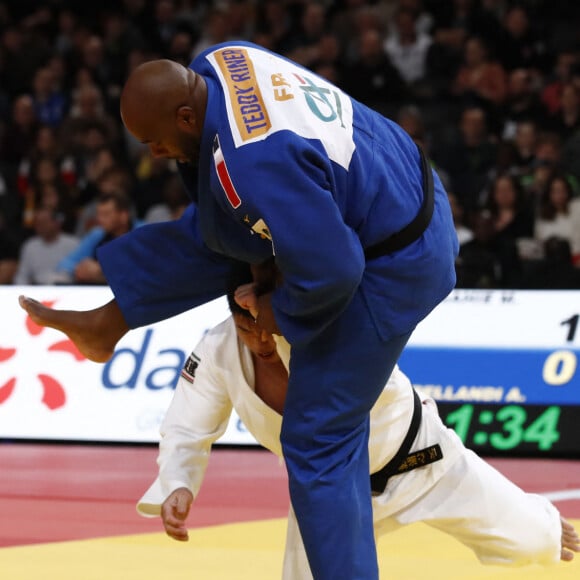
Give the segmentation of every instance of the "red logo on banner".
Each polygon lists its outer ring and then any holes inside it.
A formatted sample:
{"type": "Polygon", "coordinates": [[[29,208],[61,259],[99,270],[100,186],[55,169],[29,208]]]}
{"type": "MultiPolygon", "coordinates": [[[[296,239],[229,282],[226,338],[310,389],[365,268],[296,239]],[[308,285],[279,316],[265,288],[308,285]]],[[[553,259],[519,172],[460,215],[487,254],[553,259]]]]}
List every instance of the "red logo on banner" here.
{"type": "MultiPolygon", "coordinates": [[[[42,387],[43,395],[41,401],[50,411],[63,407],[66,403],[66,393],[62,385],[57,378],[47,374],[40,373],[36,375],[42,387]]],[[[67,339],[56,342],[48,347],[49,352],[63,352],[72,355],[76,361],[86,360],[70,339],[67,339]]],[[[17,385],[17,377],[11,377],[4,384],[0,384],[0,405],[5,403],[13,394],[17,385]]],[[[27,316],[25,321],[25,325],[28,333],[31,337],[40,335],[46,328],[37,325],[27,316]]],[[[17,349],[13,348],[4,348],[0,346],[0,364],[12,358],[17,353],[17,349]]],[[[54,301],[44,301],[43,304],[50,307],[54,304],[54,301]]]]}

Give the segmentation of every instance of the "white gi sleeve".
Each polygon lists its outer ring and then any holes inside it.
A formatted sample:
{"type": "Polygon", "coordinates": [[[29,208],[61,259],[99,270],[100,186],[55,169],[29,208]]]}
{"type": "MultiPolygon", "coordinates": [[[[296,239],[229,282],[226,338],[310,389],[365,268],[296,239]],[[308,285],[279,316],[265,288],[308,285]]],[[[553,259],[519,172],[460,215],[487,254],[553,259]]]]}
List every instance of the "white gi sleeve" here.
{"type": "Polygon", "coordinates": [[[220,368],[215,364],[215,349],[219,349],[222,341],[211,330],[202,340],[190,357],[179,380],[171,403],[161,426],[161,437],[158,460],[159,473],[157,478],[137,504],[137,513],[147,517],[159,516],[161,512],[161,505],[176,488],[185,487],[196,497],[201,486],[208,462],[212,444],[225,432],[232,409],[232,404],[227,391],[224,378],[220,368]]]}

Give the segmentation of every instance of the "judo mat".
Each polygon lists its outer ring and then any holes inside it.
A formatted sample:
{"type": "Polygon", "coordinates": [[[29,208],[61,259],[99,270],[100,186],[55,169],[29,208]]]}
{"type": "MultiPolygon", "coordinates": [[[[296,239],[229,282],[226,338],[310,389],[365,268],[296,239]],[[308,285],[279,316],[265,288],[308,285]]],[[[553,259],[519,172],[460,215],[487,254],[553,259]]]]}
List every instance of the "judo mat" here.
{"type": "MultiPolygon", "coordinates": [[[[191,530],[189,542],[181,543],[172,540],[161,533],[132,535],[0,549],[0,577],[4,580],[156,580],[164,579],[182,580],[269,580],[280,578],[285,530],[285,519],[273,520],[215,526],[191,530]]],[[[492,578],[498,580],[580,579],[580,559],[546,568],[531,565],[516,569],[481,565],[469,550],[451,538],[423,524],[414,524],[381,538],[378,544],[381,578],[399,580],[443,579],[448,580],[472,580],[492,578]]],[[[580,526],[580,520],[575,520],[575,525],[580,526]]]]}
{"type": "MultiPolygon", "coordinates": [[[[141,518],[135,511],[135,503],[151,482],[156,472],[157,448],[73,445],[37,445],[7,443],[0,446],[0,580],[192,580],[277,580],[281,575],[288,503],[287,481],[284,467],[274,455],[259,449],[216,449],[212,454],[201,492],[193,506],[188,522],[190,540],[181,544],[163,534],[160,519],[141,518]]],[[[423,524],[414,524],[381,537],[377,543],[382,578],[392,580],[458,580],[499,579],[554,580],[580,578],[580,555],[571,563],[562,562],[552,567],[529,566],[517,569],[480,565],[472,552],[450,537],[423,524]]],[[[580,461],[496,459],[490,461],[517,484],[531,492],[546,493],[564,515],[580,529],[580,461]]]]}

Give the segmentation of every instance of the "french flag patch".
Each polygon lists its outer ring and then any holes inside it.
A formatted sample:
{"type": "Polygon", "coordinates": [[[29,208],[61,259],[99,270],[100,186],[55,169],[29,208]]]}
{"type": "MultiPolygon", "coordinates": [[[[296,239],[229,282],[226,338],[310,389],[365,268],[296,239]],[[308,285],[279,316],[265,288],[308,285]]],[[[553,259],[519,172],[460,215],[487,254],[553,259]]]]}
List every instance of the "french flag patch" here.
{"type": "Polygon", "coordinates": [[[242,201],[237,192],[230,177],[224,158],[218,136],[216,134],[213,144],[213,155],[217,176],[229,202],[235,210],[241,205],[242,201]]]}

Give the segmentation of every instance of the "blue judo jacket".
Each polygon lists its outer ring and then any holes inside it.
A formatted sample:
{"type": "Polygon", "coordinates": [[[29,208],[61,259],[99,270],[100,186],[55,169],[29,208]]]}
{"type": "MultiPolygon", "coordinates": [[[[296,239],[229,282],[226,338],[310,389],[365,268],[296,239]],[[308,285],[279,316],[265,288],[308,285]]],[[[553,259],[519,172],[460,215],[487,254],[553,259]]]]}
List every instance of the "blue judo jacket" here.
{"type": "Polygon", "coordinates": [[[274,255],[284,280],[271,299],[280,330],[292,345],[305,345],[332,322],[346,307],[356,291],[360,291],[380,337],[385,340],[411,331],[450,291],[455,283],[454,261],[458,245],[446,194],[435,174],[435,206],[431,223],[421,237],[404,249],[366,262],[363,249],[390,236],[411,222],[419,210],[423,197],[419,154],[413,141],[398,125],[351,98],[324,79],[290,61],[248,42],[229,42],[211,48],[196,58],[189,66],[207,82],[208,100],[197,170],[182,164],[179,169],[193,202],[180,221],[145,226],[101,248],[99,259],[128,325],[133,328],[159,321],[223,295],[232,258],[256,264],[274,255]]]}

